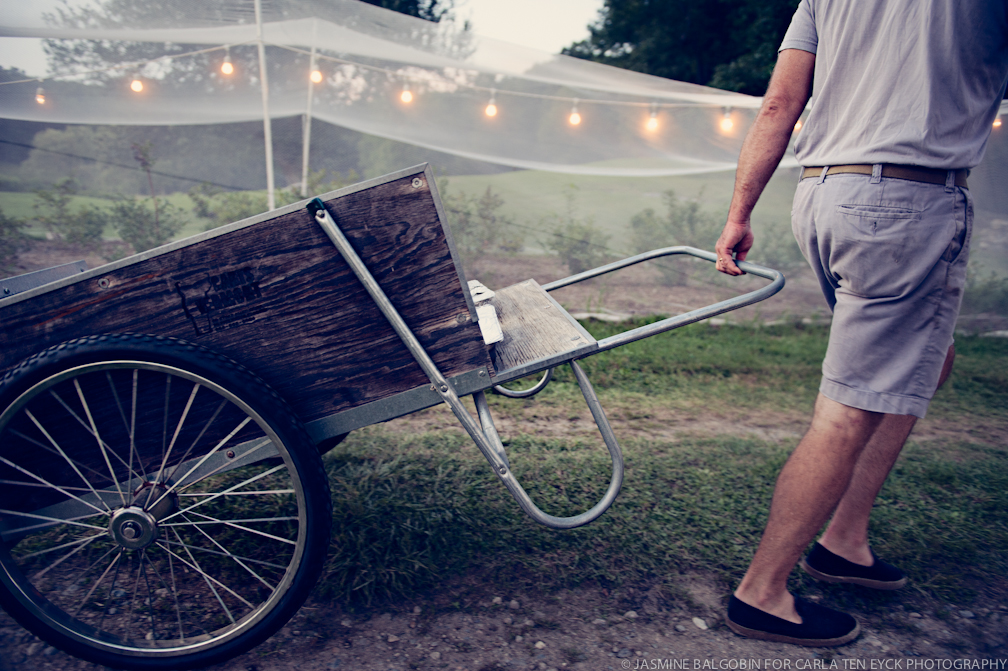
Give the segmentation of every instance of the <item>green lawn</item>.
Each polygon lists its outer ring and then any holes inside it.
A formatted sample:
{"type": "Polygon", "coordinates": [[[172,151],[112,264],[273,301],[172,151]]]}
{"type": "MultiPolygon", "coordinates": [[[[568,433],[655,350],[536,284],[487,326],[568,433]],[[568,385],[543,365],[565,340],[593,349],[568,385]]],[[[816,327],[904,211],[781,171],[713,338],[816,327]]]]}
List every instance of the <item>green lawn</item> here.
{"type": "MultiPolygon", "coordinates": [[[[797,434],[774,441],[737,433],[705,430],[685,421],[673,435],[632,431],[634,417],[619,410],[616,432],[633,434],[621,440],[626,456],[626,478],[620,498],[599,521],[575,531],[553,531],[539,526],[523,515],[468,439],[455,427],[419,434],[374,427],[356,432],[327,456],[336,522],[327,573],[320,586],[322,593],[351,601],[410,594],[453,574],[474,570],[489,581],[542,589],[569,587],[585,582],[605,585],[663,585],[675,594],[674,578],[683,572],[705,572],[731,585],[739,580],[759,540],[777,473],[797,441],[797,434]]],[[[1008,343],[999,339],[960,338],[956,372],[931,409],[941,427],[965,430],[910,441],[878,501],[871,531],[876,551],[905,569],[915,585],[903,598],[964,604],[977,597],[1003,599],[1008,593],[1008,453],[1003,438],[972,440],[968,429],[985,426],[996,433],[1008,417],[1008,375],[1004,373],[1008,343]]],[[[655,406],[690,407],[704,418],[737,406],[751,413],[790,413],[804,418],[815,395],[827,331],[818,327],[720,328],[696,325],[634,344],[584,361],[605,406],[637,406],[642,417],[655,406]]],[[[591,507],[607,486],[610,464],[600,441],[519,433],[505,440],[514,472],[540,507],[554,514],[573,514],[591,507]]],[[[571,375],[564,372],[534,400],[490,399],[497,417],[543,416],[560,425],[583,412],[571,375]]],[[[795,571],[793,587],[800,592],[829,588],[839,602],[856,601],[864,606],[890,599],[847,587],[822,587],[795,571]]],[[[597,338],[615,327],[589,324],[597,338]]]]}

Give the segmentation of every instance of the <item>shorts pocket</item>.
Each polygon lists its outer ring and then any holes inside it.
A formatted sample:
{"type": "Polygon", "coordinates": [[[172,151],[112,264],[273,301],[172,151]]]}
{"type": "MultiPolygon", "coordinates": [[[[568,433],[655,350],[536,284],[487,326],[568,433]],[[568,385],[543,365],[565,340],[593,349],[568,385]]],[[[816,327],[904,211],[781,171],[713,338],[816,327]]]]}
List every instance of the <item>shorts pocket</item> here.
{"type": "Polygon", "coordinates": [[[914,290],[947,250],[953,231],[954,224],[949,217],[943,222],[933,221],[933,217],[924,218],[921,211],[899,206],[855,204],[836,205],[836,218],[833,225],[830,265],[841,286],[855,295],[871,298],[893,298],[905,295],[914,290]]]}

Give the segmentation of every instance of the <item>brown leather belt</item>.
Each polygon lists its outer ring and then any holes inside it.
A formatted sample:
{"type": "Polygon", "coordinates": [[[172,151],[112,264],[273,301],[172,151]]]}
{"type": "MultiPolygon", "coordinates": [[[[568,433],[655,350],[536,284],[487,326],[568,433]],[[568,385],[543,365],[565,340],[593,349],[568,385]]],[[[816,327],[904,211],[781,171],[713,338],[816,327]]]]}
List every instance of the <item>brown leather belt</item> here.
{"type": "MultiPolygon", "coordinates": [[[[948,170],[936,169],[913,166],[882,164],[881,177],[898,179],[935,184],[946,184],[948,170]]],[[[869,175],[873,175],[873,165],[844,165],[827,167],[827,175],[849,173],[869,175]]],[[[967,180],[968,170],[964,169],[955,170],[955,186],[968,189],[967,180]]],[[[821,176],[824,168],[820,167],[804,167],[801,174],[801,179],[821,176]]]]}

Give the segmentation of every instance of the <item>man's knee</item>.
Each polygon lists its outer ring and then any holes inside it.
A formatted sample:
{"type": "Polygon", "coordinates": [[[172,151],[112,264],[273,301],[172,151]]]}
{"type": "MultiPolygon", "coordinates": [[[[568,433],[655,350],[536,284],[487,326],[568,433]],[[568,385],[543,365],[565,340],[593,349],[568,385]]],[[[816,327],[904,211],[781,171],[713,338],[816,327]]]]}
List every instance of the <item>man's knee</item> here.
{"type": "Polygon", "coordinates": [[[839,443],[849,443],[852,448],[863,447],[880,424],[885,415],[848,406],[833,400],[820,393],[817,399],[810,431],[829,433],[839,443]]]}

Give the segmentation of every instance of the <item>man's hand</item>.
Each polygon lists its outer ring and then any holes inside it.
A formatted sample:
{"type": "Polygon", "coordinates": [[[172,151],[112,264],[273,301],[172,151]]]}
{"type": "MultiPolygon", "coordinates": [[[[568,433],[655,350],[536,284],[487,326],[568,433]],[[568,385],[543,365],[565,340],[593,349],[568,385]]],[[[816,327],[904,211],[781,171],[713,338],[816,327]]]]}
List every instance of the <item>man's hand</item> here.
{"type": "Polygon", "coordinates": [[[715,248],[718,258],[716,265],[717,270],[723,273],[735,276],[744,274],[734,261],[743,261],[753,244],[754,238],[749,223],[739,224],[729,221],[725,226],[716,244],[715,248]]]}

